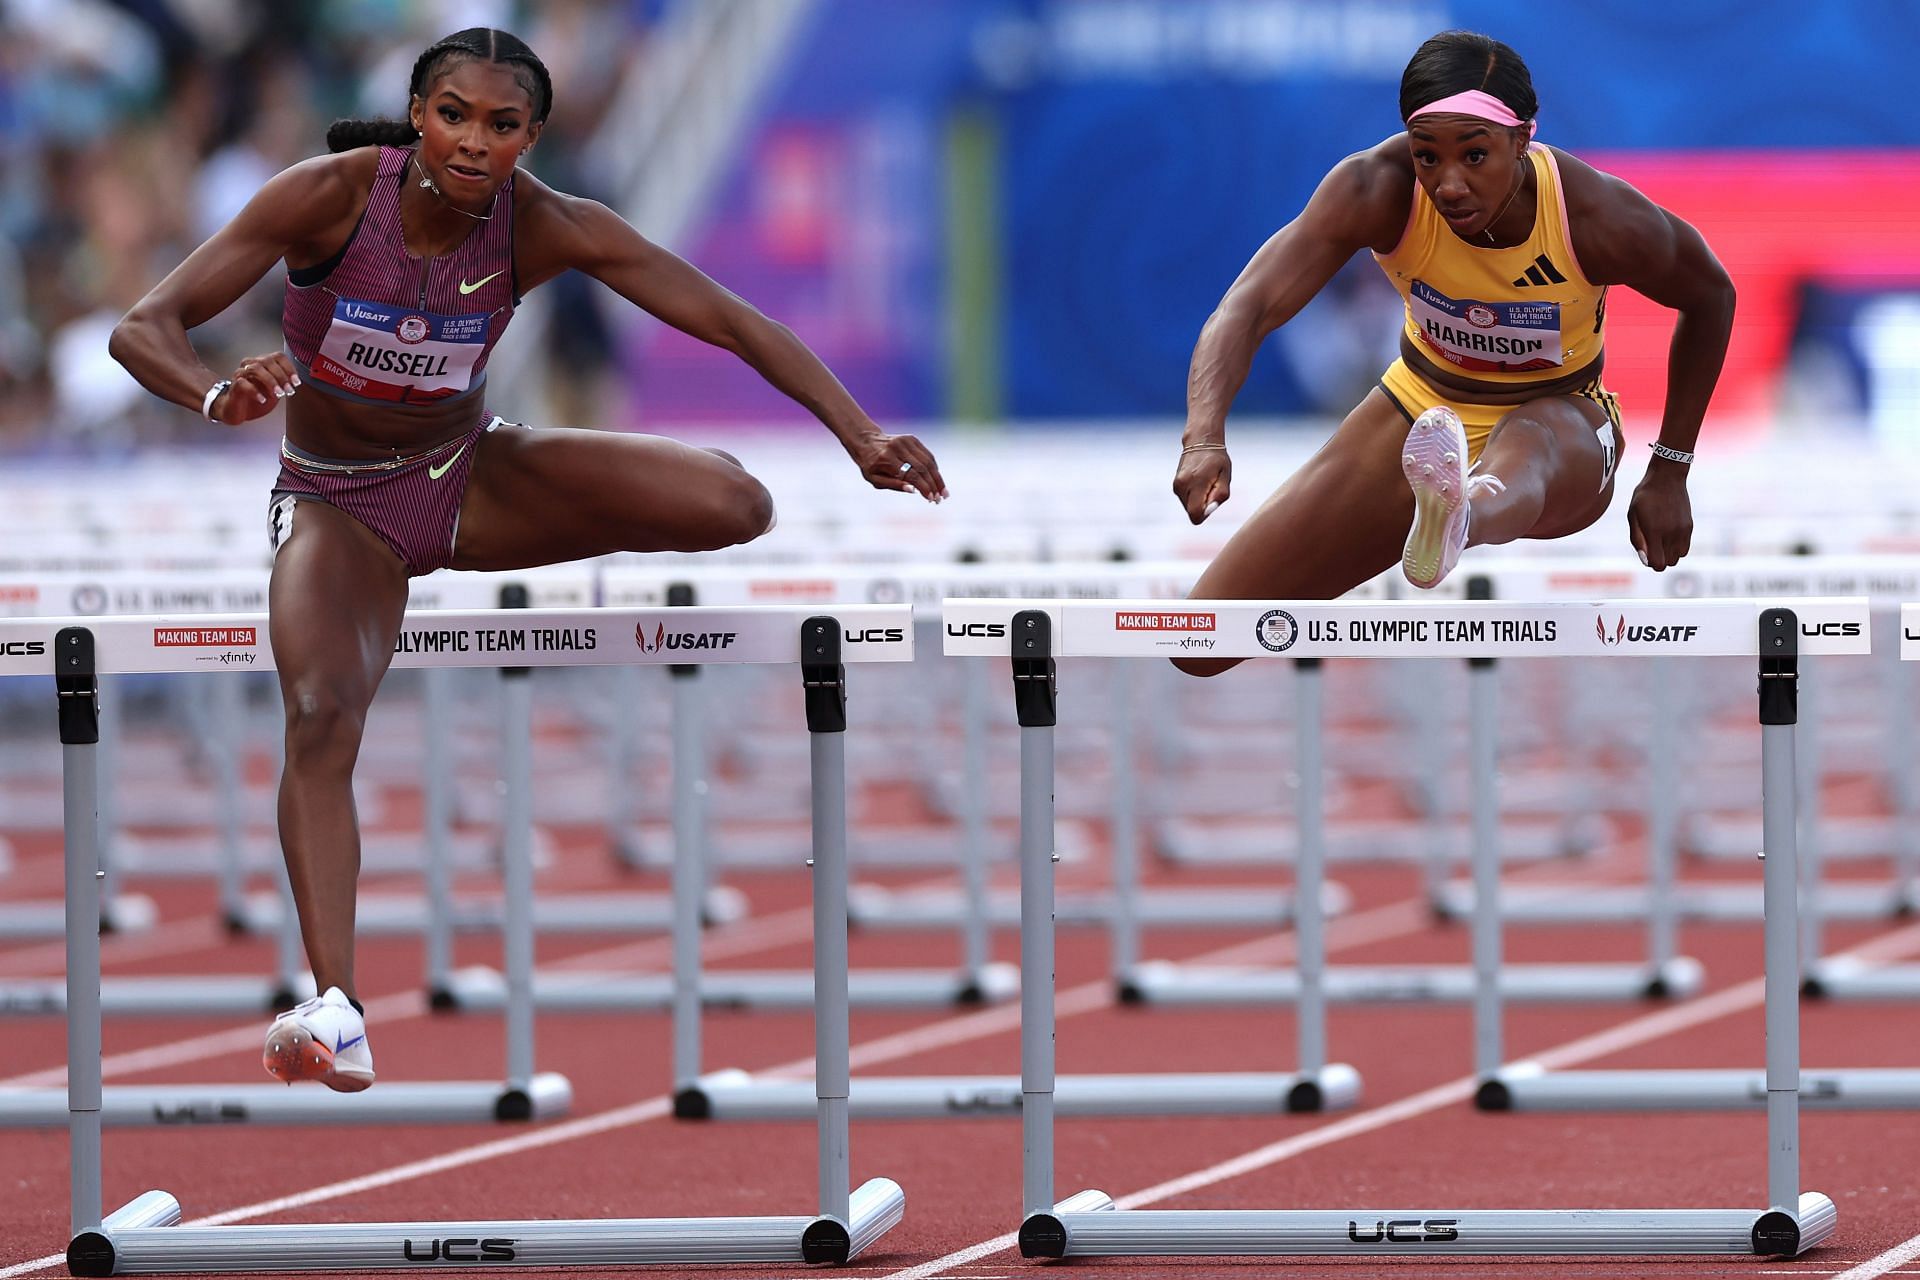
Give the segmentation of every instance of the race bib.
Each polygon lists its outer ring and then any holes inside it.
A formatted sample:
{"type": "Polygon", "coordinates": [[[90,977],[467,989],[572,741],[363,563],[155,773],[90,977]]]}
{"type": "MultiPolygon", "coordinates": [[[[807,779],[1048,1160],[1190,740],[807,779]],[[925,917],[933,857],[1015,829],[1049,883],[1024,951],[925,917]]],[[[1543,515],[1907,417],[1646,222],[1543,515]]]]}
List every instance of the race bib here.
{"type": "Polygon", "coordinates": [[[1563,364],[1560,304],[1548,302],[1491,302],[1451,299],[1420,280],[1414,280],[1409,293],[1409,309],[1426,345],[1449,363],[1467,370],[1512,372],[1551,368],[1563,364]]]}
{"type": "Polygon", "coordinates": [[[485,350],[490,313],[447,316],[342,297],[336,303],[330,325],[310,367],[317,379],[362,398],[402,402],[432,401],[468,391],[474,367],[485,350]]]}

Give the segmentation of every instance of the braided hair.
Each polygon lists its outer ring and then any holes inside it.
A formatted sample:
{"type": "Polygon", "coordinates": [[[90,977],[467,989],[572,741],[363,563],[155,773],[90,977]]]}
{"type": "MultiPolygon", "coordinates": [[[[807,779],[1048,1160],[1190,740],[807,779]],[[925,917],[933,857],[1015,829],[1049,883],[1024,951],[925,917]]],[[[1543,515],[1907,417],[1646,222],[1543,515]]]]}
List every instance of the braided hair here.
{"type": "MultiPolygon", "coordinates": [[[[434,81],[461,61],[469,58],[511,66],[516,82],[530,95],[534,123],[545,122],[553,100],[550,76],[543,63],[522,40],[508,32],[476,26],[445,37],[421,52],[414,65],[409,84],[410,98],[423,98],[434,81]]],[[[409,120],[384,117],[370,120],[338,119],[327,129],[327,144],[332,153],[370,145],[406,146],[419,136],[409,120]]]]}

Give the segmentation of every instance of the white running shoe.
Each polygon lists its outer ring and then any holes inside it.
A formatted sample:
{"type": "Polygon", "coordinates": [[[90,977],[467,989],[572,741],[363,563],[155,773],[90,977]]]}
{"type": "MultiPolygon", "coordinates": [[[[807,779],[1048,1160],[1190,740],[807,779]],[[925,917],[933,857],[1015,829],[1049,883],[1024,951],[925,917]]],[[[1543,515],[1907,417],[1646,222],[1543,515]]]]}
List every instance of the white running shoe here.
{"type": "Polygon", "coordinates": [[[1433,589],[1452,571],[1467,544],[1472,497],[1482,492],[1500,493],[1505,486],[1495,475],[1473,475],[1467,463],[1468,446],[1462,422],[1452,409],[1441,404],[1422,413],[1411,426],[1403,452],[1403,472],[1412,489],[1415,501],[1414,519],[1403,552],[1403,571],[1408,581],[1417,588],[1433,589]]]}
{"type": "Polygon", "coordinates": [[[321,996],[307,1000],[280,1015],[268,1029],[262,1061],[269,1074],[290,1085],[296,1081],[318,1081],[339,1092],[357,1092],[370,1087],[375,1077],[364,1019],[338,987],[329,987],[321,996]]]}

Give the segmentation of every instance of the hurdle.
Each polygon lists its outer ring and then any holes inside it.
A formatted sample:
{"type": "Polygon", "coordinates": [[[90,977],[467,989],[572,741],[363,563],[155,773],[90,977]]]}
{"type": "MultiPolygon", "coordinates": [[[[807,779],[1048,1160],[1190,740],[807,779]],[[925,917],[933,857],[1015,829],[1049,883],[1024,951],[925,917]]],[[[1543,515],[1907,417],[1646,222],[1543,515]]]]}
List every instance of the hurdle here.
{"type": "MultiPolygon", "coordinates": [[[[1650,788],[1647,805],[1650,881],[1649,887],[1585,884],[1518,889],[1508,894],[1501,914],[1510,922],[1647,922],[1656,964],[1672,957],[1674,931],[1681,921],[1759,921],[1763,910],[1758,885],[1680,882],[1674,865],[1682,838],[1690,854],[1711,858],[1750,858],[1762,840],[1757,820],[1694,814],[1683,823],[1670,789],[1650,788]]],[[[1886,920],[1920,911],[1920,840],[1913,829],[1916,798],[1910,771],[1895,769],[1889,779],[1900,805],[1896,818],[1831,818],[1818,812],[1820,730],[1816,713],[1817,688],[1802,676],[1796,756],[1801,774],[1803,828],[1801,859],[1814,889],[1803,919],[1807,980],[1817,992],[1818,927],[1823,920],[1886,920]],[[1824,883],[1819,869],[1832,860],[1892,856],[1896,881],[1890,886],[1824,883]]],[[[1620,586],[1641,585],[1672,599],[1868,596],[1876,618],[1897,626],[1895,603],[1920,594],[1920,574],[1909,557],[1859,555],[1818,560],[1803,556],[1749,557],[1697,557],[1651,583],[1622,566],[1620,586]]],[[[1573,599],[1582,584],[1609,577],[1605,569],[1587,561],[1554,557],[1516,558],[1480,561],[1475,570],[1530,598],[1573,599]]],[[[1680,731],[1669,662],[1650,663],[1649,775],[1658,776],[1673,767],[1680,731]]],[[[1903,706],[1904,676],[1894,645],[1878,650],[1887,707],[1903,706]]],[[[1464,918],[1472,912],[1472,885],[1459,882],[1443,886],[1435,905],[1443,916],[1464,918]]],[[[1897,760],[1911,754],[1911,718],[1896,712],[1887,718],[1888,743],[1874,745],[1897,760]]]]}
{"type": "MultiPolygon", "coordinates": [[[[1183,1005],[1297,1003],[1320,1003],[1456,1002],[1473,1004],[1482,1064],[1491,1069],[1502,1061],[1503,1001],[1626,1001],[1691,994],[1699,989],[1704,975],[1696,960],[1668,954],[1646,963],[1564,963],[1497,966],[1493,974],[1484,973],[1478,957],[1490,950],[1497,955],[1501,908],[1484,881],[1483,866],[1497,879],[1500,856],[1496,788],[1495,657],[1485,653],[1468,658],[1470,703],[1468,754],[1473,817],[1470,851],[1475,876],[1471,910],[1476,960],[1472,965],[1326,966],[1321,951],[1303,949],[1293,970],[1227,968],[1148,962],[1134,967],[1123,990],[1132,1002],[1183,1005]]],[[[1298,759],[1303,800],[1298,826],[1302,895],[1309,875],[1317,885],[1326,841],[1321,806],[1322,669],[1318,657],[1296,657],[1298,759]]],[[[1157,618],[1176,625],[1181,615],[1145,609],[1124,622],[1175,646],[1187,637],[1143,625],[1157,618]]],[[[1469,598],[1485,600],[1493,596],[1491,579],[1475,574],[1464,582],[1469,598]]]]}
{"type": "MultiPolygon", "coordinates": [[[[672,747],[671,787],[675,857],[671,869],[674,899],[681,907],[672,913],[672,971],[664,975],[585,971],[535,972],[532,981],[535,1008],[573,1013],[679,1008],[680,991],[691,986],[699,992],[699,1005],[732,1008],[807,1008],[815,998],[815,983],[806,971],[730,970],[702,972],[697,932],[690,922],[711,917],[711,903],[719,891],[706,889],[713,844],[707,820],[705,718],[700,663],[671,663],[669,736],[672,747]]],[[[1013,966],[989,962],[983,945],[968,954],[976,962],[956,970],[920,969],[859,971],[849,975],[849,999],[856,1008],[925,1008],[994,1002],[1010,998],[1017,980],[1013,966]]],[[[484,966],[467,966],[448,973],[433,995],[438,1006],[461,1011],[489,1011],[504,1001],[506,985],[499,972],[484,966]]],[[[701,1019],[698,1008],[676,1014],[673,1029],[676,1086],[689,1086],[703,1075],[701,1019]]],[[[626,605],[638,595],[674,609],[694,607],[695,586],[675,580],[653,596],[613,582],[602,585],[612,607],[626,605]]],[[[850,644],[867,645],[880,638],[870,628],[853,633],[850,644]]],[[[794,849],[793,866],[805,855],[794,849]]]]}
{"type": "MultiPolygon", "coordinates": [[[[412,614],[402,628],[395,664],[414,666],[595,665],[678,661],[686,652],[646,640],[656,626],[674,628],[670,640],[709,639],[700,656],[731,662],[799,663],[813,750],[819,1214],[778,1217],[369,1223],[214,1227],[179,1226],[180,1204],[167,1191],[148,1191],[110,1215],[102,1215],[101,1125],[107,1103],[101,1079],[97,897],[97,683],[100,670],[194,670],[223,653],[247,652],[269,663],[264,616],[254,615],[176,619],[145,617],[0,624],[0,674],[55,674],[65,778],[67,901],[74,925],[67,934],[71,1272],[80,1275],[277,1270],[381,1270],[422,1260],[420,1241],[432,1241],[438,1259],[449,1240],[491,1264],[593,1265],[735,1261],[844,1262],[858,1255],[901,1219],[905,1196],[896,1183],[880,1178],[850,1189],[846,1099],[849,1050],[845,979],[845,661],[908,661],[913,653],[906,609],[872,608],[822,615],[806,609],[445,613],[412,614]],[[863,641],[842,653],[842,629],[863,641]]],[[[519,1017],[531,1023],[530,869],[524,857],[508,857],[509,971],[519,1017]]],[[[531,743],[524,738],[510,750],[512,770],[530,770],[531,743]]],[[[509,828],[530,828],[528,805],[516,802],[509,828]]],[[[522,706],[530,698],[524,673],[513,680],[522,706]]],[[[676,1009],[695,1006],[698,992],[682,991],[676,1009]]],[[[377,1098],[384,1085],[347,1103],[377,1098]]]]}
{"type": "MultiPolygon", "coordinates": [[[[1043,852],[1022,861],[1032,936],[1023,936],[1022,1114],[1023,1133],[1021,1253],[1030,1257],[1143,1255],[1672,1254],[1735,1253],[1794,1256],[1831,1236],[1838,1216],[1829,1197],[1799,1188],[1798,1115],[1800,1092],[1794,885],[1793,706],[1798,652],[1863,652],[1865,639],[1827,635],[1827,624],[1862,623],[1866,602],[1842,600],[1761,609],[1759,602],[1630,602],[1625,608],[1648,629],[1637,651],[1757,656],[1766,753],[1763,786],[1768,851],[1766,1207],[1741,1209],[1121,1211],[1106,1193],[1092,1189],[1055,1201],[1053,1129],[1056,1116],[1051,931],[1045,918],[1053,873],[1044,852],[1052,816],[1053,670],[1057,657],[1166,657],[1181,631],[1205,629],[1216,638],[1215,657],[1382,657],[1447,655],[1483,660],[1503,655],[1598,656],[1606,651],[1593,626],[1600,604],[1187,602],[1184,626],[1145,631],[1120,625],[1130,615],[1163,609],[1155,602],[966,605],[960,615],[998,633],[978,639],[948,636],[949,654],[1012,658],[1015,703],[1022,708],[1022,847],[1043,852]]],[[[1490,895],[1497,889],[1491,793],[1476,786],[1472,798],[1476,838],[1475,878],[1490,895]]],[[[1479,1001],[1494,1000],[1499,934],[1475,930],[1479,1001]]],[[[1491,701],[1475,701],[1475,717],[1492,716],[1491,701]]]]}

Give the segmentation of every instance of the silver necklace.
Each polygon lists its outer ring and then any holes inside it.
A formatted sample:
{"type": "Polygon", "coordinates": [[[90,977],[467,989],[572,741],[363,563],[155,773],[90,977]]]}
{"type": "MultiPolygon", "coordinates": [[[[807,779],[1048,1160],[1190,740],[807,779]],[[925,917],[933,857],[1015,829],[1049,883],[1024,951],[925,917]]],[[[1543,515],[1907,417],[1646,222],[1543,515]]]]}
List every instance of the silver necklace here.
{"type": "MultiPolygon", "coordinates": [[[[489,213],[484,215],[473,214],[450,203],[421,165],[416,153],[410,157],[411,162],[421,175],[418,186],[431,190],[444,207],[477,221],[489,221],[493,215],[494,204],[490,204],[489,213]]],[[[493,201],[497,205],[498,191],[493,201]]]]}
{"type": "Polygon", "coordinates": [[[1525,170],[1519,173],[1518,179],[1505,202],[1483,232],[1490,246],[1495,244],[1495,238],[1493,232],[1493,227],[1508,210],[1525,184],[1525,170]]]}

